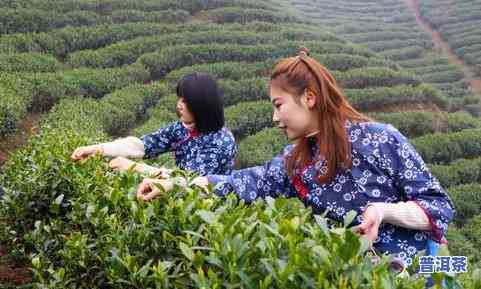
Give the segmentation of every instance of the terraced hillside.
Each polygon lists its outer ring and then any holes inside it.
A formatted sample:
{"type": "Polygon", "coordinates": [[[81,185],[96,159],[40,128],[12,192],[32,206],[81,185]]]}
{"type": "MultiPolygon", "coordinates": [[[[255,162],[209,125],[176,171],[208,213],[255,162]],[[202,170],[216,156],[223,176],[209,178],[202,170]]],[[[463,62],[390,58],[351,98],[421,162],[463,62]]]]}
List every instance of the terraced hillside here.
{"type": "MultiPolygon", "coordinates": [[[[422,52],[410,47],[398,50],[376,49],[355,32],[356,23],[348,22],[349,15],[313,23],[296,9],[305,4],[279,0],[262,1],[128,0],[92,1],[8,0],[0,13],[0,136],[5,139],[17,136],[21,122],[33,114],[41,116],[38,128],[22,148],[12,151],[2,169],[0,181],[5,190],[0,200],[0,244],[11,252],[8,257],[26,261],[33,274],[26,282],[45,288],[283,288],[357,288],[384,288],[387,283],[396,288],[423,288],[423,282],[414,278],[397,280],[390,274],[386,262],[376,267],[360,256],[366,246],[344,225],[331,231],[324,218],[315,217],[296,200],[268,200],[248,207],[232,199],[201,198],[199,189],[180,190],[151,204],[140,204],[135,199],[135,189],[141,178],[131,173],[116,174],[108,169],[105,160],[95,158],[81,164],[74,164],[68,157],[75,147],[107,140],[130,134],[138,136],[155,130],[176,118],[174,111],[176,82],[184,74],[194,71],[213,73],[218,79],[225,93],[227,126],[233,131],[239,144],[238,168],[259,164],[279,153],[288,140],[271,124],[272,110],[265,87],[269,71],[278,59],[297,54],[300,45],[309,47],[313,56],[331,70],[354,106],[382,121],[392,123],[410,138],[456,202],[459,215],[450,240],[453,252],[472,256],[472,264],[481,260],[477,247],[480,241],[476,232],[481,214],[481,202],[471,202],[481,196],[481,121],[469,105],[475,102],[458,78],[446,87],[421,75],[416,61],[432,61],[433,70],[449,67],[449,76],[459,71],[435,57],[425,58],[425,35],[419,32],[415,38],[422,52]],[[332,26],[337,21],[347,27],[332,26]]],[[[481,281],[466,273],[461,279],[466,288],[477,288],[481,281]]],[[[411,30],[393,20],[390,27],[411,37],[411,30]]],[[[0,274],[0,287],[13,288],[18,284],[0,274]]],[[[172,165],[171,156],[163,156],[152,163],[172,165]]],[[[0,255],[0,269],[11,268],[3,263],[0,255]]],[[[398,19],[412,19],[406,13],[398,19]]]]}
{"type": "Polygon", "coordinates": [[[459,56],[468,64],[472,65],[479,77],[481,75],[481,32],[480,28],[481,22],[481,4],[477,1],[464,1],[466,0],[456,1],[443,0],[439,1],[424,0],[418,2],[422,17],[428,21],[432,26],[438,30],[443,38],[446,39],[452,49],[459,56]]]}
{"type": "Polygon", "coordinates": [[[403,68],[412,72],[425,82],[433,85],[450,97],[450,106],[449,111],[465,110],[475,115],[479,116],[480,107],[479,102],[480,96],[473,95],[470,89],[470,85],[463,77],[463,71],[459,65],[451,63],[447,57],[441,54],[439,45],[432,41],[431,35],[420,27],[416,20],[416,16],[406,3],[412,1],[390,0],[351,1],[303,0],[292,0],[293,5],[301,11],[305,18],[320,24],[324,28],[353,42],[367,46],[371,50],[377,52],[394,61],[403,68]]]}

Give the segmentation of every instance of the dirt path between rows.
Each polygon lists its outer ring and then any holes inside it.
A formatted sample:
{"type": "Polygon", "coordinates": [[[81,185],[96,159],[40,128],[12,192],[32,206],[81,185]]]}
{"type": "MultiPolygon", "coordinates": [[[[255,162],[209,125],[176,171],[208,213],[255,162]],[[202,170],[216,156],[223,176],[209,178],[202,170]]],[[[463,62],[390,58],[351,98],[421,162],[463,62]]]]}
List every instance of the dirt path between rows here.
{"type": "Polygon", "coordinates": [[[29,268],[29,264],[26,263],[26,260],[18,261],[20,260],[14,260],[12,257],[8,256],[8,253],[5,248],[4,249],[0,243],[0,288],[16,288],[16,286],[27,284],[32,281],[32,274],[29,268]]]}
{"type": "MultiPolygon", "coordinates": [[[[0,244],[0,288],[15,288],[21,285],[27,284],[31,281],[32,275],[26,260],[17,260],[9,255],[5,247],[0,244]]],[[[17,132],[14,133],[5,137],[0,140],[0,171],[1,173],[1,168],[11,154],[27,142],[30,137],[38,132],[38,122],[42,114],[40,113],[28,113],[18,125],[17,132]]]]}
{"type": "Polygon", "coordinates": [[[440,33],[433,28],[422,16],[419,7],[419,0],[403,0],[411,10],[413,10],[416,16],[416,20],[419,26],[425,31],[429,33],[432,37],[433,44],[434,46],[434,50],[438,50],[442,53],[448,57],[449,61],[460,66],[464,74],[464,78],[469,84],[473,93],[481,97],[481,77],[476,74],[474,68],[466,63],[465,61],[458,56],[456,54],[447,42],[441,37],[440,33]]]}
{"type": "Polygon", "coordinates": [[[23,120],[22,119],[18,125],[17,132],[14,133],[5,137],[0,140],[0,167],[5,163],[8,158],[15,150],[19,149],[22,145],[26,143],[30,137],[38,132],[38,128],[37,125],[42,113],[27,113],[23,120]]]}

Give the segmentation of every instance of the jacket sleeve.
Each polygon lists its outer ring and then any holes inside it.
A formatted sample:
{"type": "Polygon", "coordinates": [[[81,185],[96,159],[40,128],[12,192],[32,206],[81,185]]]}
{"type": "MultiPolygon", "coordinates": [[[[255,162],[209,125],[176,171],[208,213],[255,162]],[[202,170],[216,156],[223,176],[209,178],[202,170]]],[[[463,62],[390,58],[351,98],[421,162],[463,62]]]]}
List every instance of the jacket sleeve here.
{"type": "Polygon", "coordinates": [[[381,144],[382,157],[390,161],[389,170],[394,183],[403,199],[415,202],[424,212],[428,218],[431,227],[430,234],[431,238],[439,242],[445,242],[444,238],[449,224],[453,219],[455,212],[453,203],[445,191],[441,186],[439,181],[433,176],[421,157],[407,139],[396,129],[390,125],[387,126],[388,135],[388,139],[385,143],[381,144]]]}
{"type": "Polygon", "coordinates": [[[233,191],[239,198],[244,200],[249,203],[259,198],[263,198],[267,196],[275,197],[280,196],[292,197],[296,196],[295,189],[289,180],[285,166],[284,157],[278,156],[267,162],[262,166],[258,166],[234,171],[229,175],[207,175],[209,183],[214,185],[214,192],[220,196],[224,196],[233,191]]]}
{"type": "Polygon", "coordinates": [[[144,149],[145,153],[144,155],[144,159],[153,158],[161,154],[172,150],[172,145],[176,142],[180,135],[181,123],[179,122],[174,122],[165,127],[160,128],[158,131],[153,133],[144,135],[140,138],[144,145],[144,149]]]}

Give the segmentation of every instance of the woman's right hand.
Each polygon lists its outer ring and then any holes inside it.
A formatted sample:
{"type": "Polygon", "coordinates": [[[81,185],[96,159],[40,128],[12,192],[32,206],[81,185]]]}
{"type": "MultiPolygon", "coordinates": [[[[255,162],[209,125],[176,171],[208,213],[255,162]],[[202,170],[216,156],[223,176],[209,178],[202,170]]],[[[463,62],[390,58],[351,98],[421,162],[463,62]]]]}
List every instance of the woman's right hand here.
{"type": "Polygon", "coordinates": [[[87,159],[93,156],[98,152],[102,153],[102,149],[100,145],[92,145],[88,146],[82,146],[75,149],[70,158],[74,161],[79,161],[87,159]]]}

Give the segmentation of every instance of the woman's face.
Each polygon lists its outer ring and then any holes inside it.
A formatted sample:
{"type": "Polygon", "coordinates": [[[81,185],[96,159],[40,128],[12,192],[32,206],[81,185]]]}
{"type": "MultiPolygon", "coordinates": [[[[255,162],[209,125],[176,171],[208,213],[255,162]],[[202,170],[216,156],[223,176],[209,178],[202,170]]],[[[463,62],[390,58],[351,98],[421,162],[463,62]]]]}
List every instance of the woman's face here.
{"type": "Polygon", "coordinates": [[[190,125],[195,123],[194,117],[190,110],[189,110],[184,98],[183,97],[179,97],[177,101],[176,107],[176,111],[178,118],[179,116],[180,121],[187,125],[190,125]]]}
{"type": "Polygon", "coordinates": [[[315,97],[313,94],[306,92],[302,94],[296,103],[296,97],[297,97],[271,84],[270,91],[270,99],[274,107],[273,120],[277,127],[283,130],[286,134],[288,139],[292,141],[315,132],[319,130],[318,126],[317,115],[315,108],[315,97]]]}

